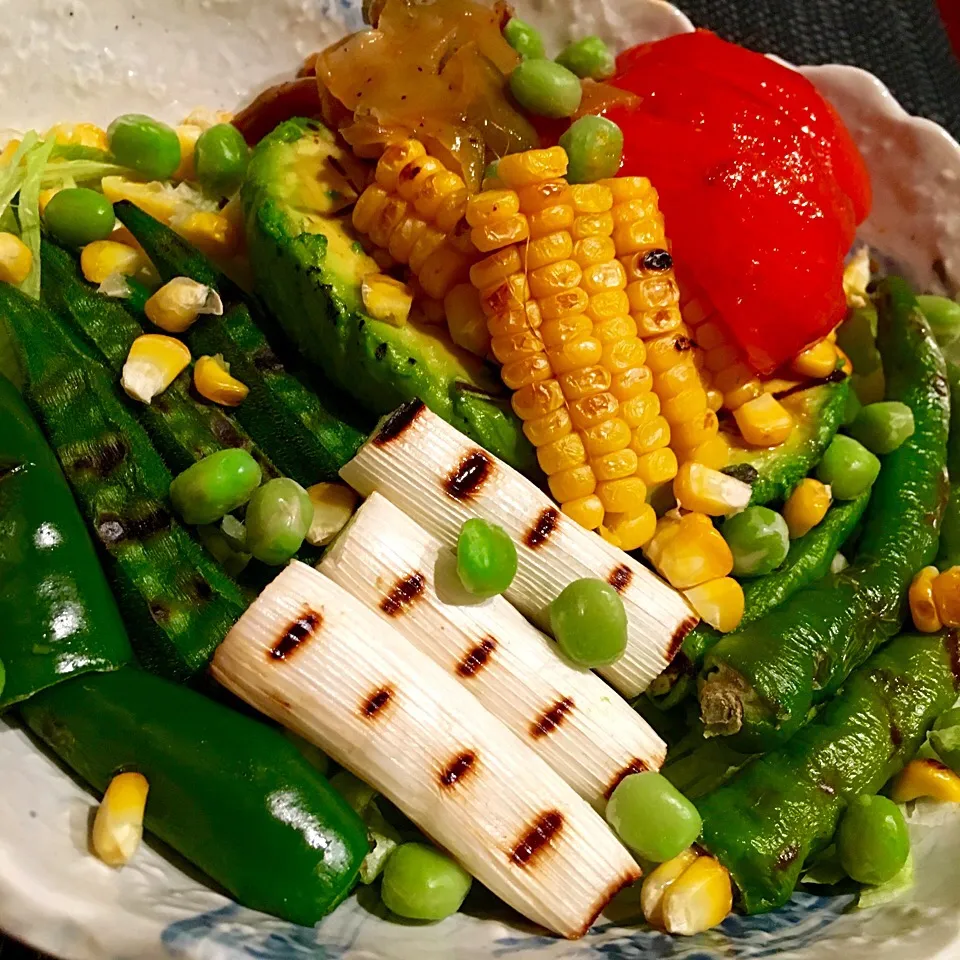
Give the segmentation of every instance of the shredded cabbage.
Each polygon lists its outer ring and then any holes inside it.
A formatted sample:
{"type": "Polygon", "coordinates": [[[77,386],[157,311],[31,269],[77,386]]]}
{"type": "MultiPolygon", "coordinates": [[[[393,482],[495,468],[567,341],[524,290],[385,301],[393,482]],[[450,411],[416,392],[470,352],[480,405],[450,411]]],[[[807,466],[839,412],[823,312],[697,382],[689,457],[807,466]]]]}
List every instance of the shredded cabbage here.
{"type": "Polygon", "coordinates": [[[30,130],[23,138],[19,146],[8,164],[0,168],[0,215],[4,215],[13,199],[20,190],[24,180],[26,171],[21,161],[35,148],[39,141],[37,134],[30,130]]]}
{"type": "Polygon", "coordinates": [[[127,168],[111,162],[93,159],[77,159],[73,160],[55,160],[47,164],[42,174],[42,186],[46,188],[66,185],[70,183],[98,181],[107,176],[115,176],[136,177],[135,173],[127,168]]]}
{"type": "Polygon", "coordinates": [[[915,880],[914,858],[911,851],[900,871],[890,880],[883,884],[876,886],[864,886],[860,893],[857,904],[857,909],[868,909],[886,904],[894,900],[913,887],[915,880]]]}
{"type": "Polygon", "coordinates": [[[27,156],[24,179],[20,190],[18,208],[18,216],[21,232],[21,239],[30,251],[32,256],[32,267],[27,277],[20,285],[21,291],[35,299],[39,298],[41,285],[40,246],[41,235],[40,224],[39,197],[43,172],[56,141],[52,139],[40,143],[27,156]]]}

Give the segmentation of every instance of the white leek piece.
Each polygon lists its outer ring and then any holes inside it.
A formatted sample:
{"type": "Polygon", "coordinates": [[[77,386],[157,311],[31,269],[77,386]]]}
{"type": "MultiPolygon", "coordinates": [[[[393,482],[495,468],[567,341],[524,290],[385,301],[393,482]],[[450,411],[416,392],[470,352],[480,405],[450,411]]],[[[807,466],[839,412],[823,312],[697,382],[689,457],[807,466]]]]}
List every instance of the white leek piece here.
{"type": "Polygon", "coordinates": [[[386,419],[339,475],[365,497],[378,491],[447,546],[454,547],[464,521],[477,516],[502,526],[516,542],[519,562],[517,575],[505,596],[516,608],[549,633],[549,606],[567,584],[579,578],[599,578],[612,584],[622,596],[628,619],[628,643],[622,659],[598,671],[627,698],[637,696],[671,662],[687,633],[697,624],[697,617],[682,596],[631,557],[565,516],[540,489],[441,419],[418,401],[409,402],[386,419]]]}
{"type": "Polygon", "coordinates": [[[409,641],[453,676],[561,775],[585,799],[602,810],[611,791],[629,773],[661,767],[666,746],[640,716],[591,671],[570,664],[550,641],[500,596],[480,601],[465,592],[457,575],[455,554],[378,493],[370,496],[325,555],[319,569],[397,629],[409,641]]]}
{"type": "Polygon", "coordinates": [[[238,696],[327,752],[333,759],[379,790],[489,889],[528,918],[566,937],[581,937],[612,897],[639,877],[640,870],[603,821],[555,772],[436,664],[334,582],[305,564],[293,562],[273,581],[233,627],[217,651],[211,668],[215,678],[238,696]]]}

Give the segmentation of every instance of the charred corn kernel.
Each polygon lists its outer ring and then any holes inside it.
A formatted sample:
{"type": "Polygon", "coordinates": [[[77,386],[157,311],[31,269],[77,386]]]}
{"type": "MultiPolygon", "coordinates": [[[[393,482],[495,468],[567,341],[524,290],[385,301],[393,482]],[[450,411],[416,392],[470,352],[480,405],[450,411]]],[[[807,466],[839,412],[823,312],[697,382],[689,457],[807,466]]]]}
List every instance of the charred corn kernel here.
{"type": "Polygon", "coordinates": [[[644,455],[668,446],[671,440],[671,429],[669,423],[661,416],[657,415],[633,429],[631,435],[630,448],[640,456],[644,455]]]}
{"type": "Polygon", "coordinates": [[[642,504],[637,513],[626,514],[606,513],[600,531],[604,539],[623,550],[630,551],[642,548],[653,535],[657,521],[654,509],[648,504],[642,504]]]}
{"type": "Polygon", "coordinates": [[[796,356],[791,364],[791,370],[802,377],[819,378],[825,377],[835,370],[837,363],[837,349],[832,342],[826,339],[821,339],[796,356]]]}
{"type": "Polygon", "coordinates": [[[617,480],[634,476],[637,470],[638,456],[632,449],[628,448],[616,451],[593,458],[590,463],[598,482],[617,480]]]}
{"type": "Polygon", "coordinates": [[[21,139],[14,138],[7,141],[0,153],[0,166],[7,165],[12,159],[21,145],[21,139]]]}
{"type": "Polygon", "coordinates": [[[375,319],[389,323],[394,326],[402,326],[407,322],[413,301],[413,293],[407,285],[385,274],[371,274],[363,278],[361,285],[362,301],[367,312],[375,319]]]}
{"type": "MultiPolygon", "coordinates": [[[[719,424],[717,416],[713,411],[707,409],[699,416],[678,424],[671,428],[674,445],[687,449],[691,449],[716,438],[719,424]]],[[[726,445],[724,441],[724,449],[726,445]]]]}
{"type": "Polygon", "coordinates": [[[408,165],[426,156],[426,149],[420,141],[413,139],[409,139],[388,145],[377,163],[375,177],[378,184],[387,192],[396,192],[400,174],[408,165]]]}
{"type": "Polygon", "coordinates": [[[509,154],[498,161],[497,168],[498,179],[507,187],[515,189],[534,185],[562,177],[566,174],[568,161],[566,153],[561,146],[544,149],[536,149],[514,154],[509,154]]]}
{"type": "Polygon", "coordinates": [[[598,496],[591,495],[567,502],[562,505],[562,511],[586,529],[591,530],[597,529],[603,521],[604,515],[604,508],[598,496]]]}
{"type": "Polygon", "coordinates": [[[561,406],[556,409],[537,418],[526,421],[523,425],[524,434],[533,446],[537,448],[560,439],[573,432],[573,426],[567,406],[561,406]]]}
{"type": "Polygon", "coordinates": [[[560,438],[537,447],[537,455],[540,466],[544,473],[549,477],[569,469],[582,466],[586,463],[587,457],[583,441],[578,433],[570,432],[560,438]]]}
{"type": "Polygon", "coordinates": [[[175,129],[180,146],[181,156],[180,164],[174,174],[172,180],[194,180],[196,176],[194,161],[195,157],[196,144],[204,128],[194,124],[180,124],[175,129]]]}
{"type": "Polygon", "coordinates": [[[939,618],[945,627],[954,628],[960,626],[960,566],[954,566],[943,572],[934,579],[932,587],[933,597],[939,618]]]}
{"type": "Polygon", "coordinates": [[[85,246],[81,253],[81,270],[86,280],[99,285],[112,275],[131,276],[147,265],[146,259],[140,251],[124,244],[110,240],[94,241],[85,246]]]}
{"type": "Polygon", "coordinates": [[[596,488],[596,479],[589,465],[585,464],[559,472],[549,477],[548,484],[552,495],[561,504],[593,494],[596,488]]]}
{"type": "Polygon", "coordinates": [[[698,519],[696,514],[686,514],[679,520],[679,528],[664,546],[657,560],[651,559],[660,574],[676,589],[686,590],[719,578],[726,578],[732,570],[733,560],[730,549],[721,535],[709,522],[705,523],[698,519]]]}
{"type": "Polygon", "coordinates": [[[451,339],[460,346],[479,356],[484,357],[489,353],[491,341],[486,318],[481,307],[478,292],[471,284],[463,283],[452,288],[445,296],[443,306],[451,339]]]}
{"type": "Polygon", "coordinates": [[[225,406],[237,406],[249,395],[249,388],[230,374],[228,365],[219,354],[214,356],[202,356],[196,362],[194,369],[194,386],[199,394],[212,402],[225,406]]]}
{"type": "Polygon", "coordinates": [[[560,388],[567,401],[572,402],[579,401],[603,392],[610,390],[612,382],[611,373],[601,366],[590,366],[568,372],[557,378],[560,388]]]}
{"type": "Polygon", "coordinates": [[[722,922],[732,909],[732,884],[728,871],[713,857],[701,856],[683,872],[664,892],[661,910],[664,930],[675,935],[694,935],[708,930],[722,922]]]}
{"type": "Polygon", "coordinates": [[[223,304],[217,292],[206,285],[185,277],[176,277],[157,290],[146,302],[144,311],[149,320],[158,327],[172,333],[180,333],[186,330],[202,315],[222,316],[223,304]]]}
{"type": "Polygon", "coordinates": [[[644,878],[641,890],[641,905],[644,917],[652,927],[663,928],[663,917],[662,908],[664,894],[697,858],[697,853],[692,849],[688,849],[674,858],[659,865],[644,878]]]}
{"type": "Polygon", "coordinates": [[[22,283],[30,273],[33,262],[33,257],[30,250],[19,237],[12,233],[4,232],[0,234],[0,281],[16,285],[22,283]]]}
{"type": "Polygon", "coordinates": [[[144,814],[149,788],[146,778],[141,773],[127,772],[116,775],[109,784],[97,811],[92,829],[91,846],[96,856],[109,866],[120,867],[128,863],[136,852],[142,839],[144,814]]]}
{"type": "Polygon", "coordinates": [[[539,299],[538,304],[541,314],[544,320],[556,319],[565,315],[585,312],[590,299],[584,290],[577,288],[565,290],[539,299]]]}
{"type": "Polygon", "coordinates": [[[607,513],[613,513],[636,514],[645,504],[645,498],[647,493],[646,484],[636,475],[624,478],[598,482],[596,493],[607,513]]]}
{"type": "Polygon", "coordinates": [[[191,359],[189,349],[180,341],[165,335],[147,334],[136,338],[132,344],[122,371],[121,385],[129,396],[149,405],[153,398],[164,391],[188,365],[191,359]]]}
{"type": "Polygon", "coordinates": [[[675,477],[678,467],[677,455],[667,446],[639,456],[638,461],[637,476],[643,479],[649,489],[671,480],[675,477]]]}
{"type": "Polygon", "coordinates": [[[520,199],[516,191],[512,190],[501,189],[484,191],[471,197],[467,205],[465,216],[468,224],[472,227],[479,227],[489,223],[507,220],[520,214],[520,199]]]}
{"type": "Polygon", "coordinates": [[[722,633],[730,632],[738,627],[743,617],[745,602],[743,591],[739,582],[729,576],[711,580],[685,591],[684,595],[701,619],[722,633]]]}
{"type": "Polygon", "coordinates": [[[310,487],[306,490],[314,509],[313,519],[306,537],[307,542],[315,546],[323,546],[331,542],[350,519],[358,503],[358,495],[346,484],[335,482],[321,482],[310,487]]]}
{"type": "Polygon", "coordinates": [[[514,411],[521,420],[530,421],[565,407],[566,402],[557,380],[552,379],[542,382],[533,383],[513,393],[511,400],[514,411]]]}
{"type": "Polygon", "coordinates": [[[438,159],[428,156],[422,156],[409,162],[399,171],[396,184],[396,192],[403,199],[411,203],[415,202],[417,198],[423,191],[429,181],[437,174],[445,171],[445,167],[438,159]]]}
{"type": "Polygon", "coordinates": [[[174,225],[176,232],[204,253],[214,259],[223,259],[231,256],[236,252],[240,242],[240,236],[233,222],[218,212],[194,212],[174,225]]]}
{"type": "Polygon", "coordinates": [[[610,392],[601,392],[580,400],[573,401],[569,403],[570,416],[575,427],[579,430],[588,429],[617,416],[619,409],[619,403],[610,392]]]}
{"type": "Polygon", "coordinates": [[[712,516],[725,516],[744,510],[750,503],[752,489],[749,484],[699,463],[688,462],[681,465],[674,481],[674,493],[678,503],[683,509],[712,516]]]}
{"type": "Polygon", "coordinates": [[[771,395],[763,394],[734,410],[734,417],[744,439],[750,445],[762,447],[776,446],[785,441],[791,434],[794,424],[793,416],[771,395]]]}
{"type": "Polygon", "coordinates": [[[933,583],[939,575],[939,570],[934,566],[927,566],[918,572],[912,580],[908,593],[910,611],[915,628],[923,632],[931,633],[938,632],[943,626],[938,613],[933,593],[933,583]]]}
{"type": "Polygon", "coordinates": [[[940,761],[932,759],[916,759],[909,762],[896,778],[891,788],[890,797],[895,803],[904,803],[921,798],[929,798],[945,802],[960,803],[960,777],[940,761]]]}
{"type": "MultiPolygon", "coordinates": [[[[466,209],[468,195],[465,184],[461,177],[451,171],[443,169],[426,178],[414,199],[414,206],[419,215],[429,221],[436,222],[443,209],[445,218],[451,215],[444,208],[452,202],[456,204],[457,215],[454,222],[462,217],[466,209]]],[[[445,230],[452,229],[452,225],[448,227],[437,226],[445,230]]]]}
{"type": "Polygon", "coordinates": [[[65,124],[65,123],[53,125],[44,136],[46,140],[53,136],[57,144],[81,146],[105,151],[109,151],[109,141],[106,133],[102,128],[90,123],[65,124]]]}
{"type": "Polygon", "coordinates": [[[41,215],[43,215],[50,200],[63,188],[58,186],[41,190],[38,199],[38,208],[41,215]]]}
{"type": "Polygon", "coordinates": [[[803,536],[822,521],[832,500],[830,488],[814,478],[804,478],[794,489],[784,504],[783,515],[788,527],[790,538],[795,539],[803,536]]]}

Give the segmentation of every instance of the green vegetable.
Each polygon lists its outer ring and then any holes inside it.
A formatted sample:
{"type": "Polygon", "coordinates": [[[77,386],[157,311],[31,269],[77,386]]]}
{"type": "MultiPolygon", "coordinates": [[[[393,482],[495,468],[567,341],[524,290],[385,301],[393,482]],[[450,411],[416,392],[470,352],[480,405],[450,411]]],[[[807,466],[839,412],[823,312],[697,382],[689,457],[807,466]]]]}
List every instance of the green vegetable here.
{"type": "Polygon", "coordinates": [[[556,57],[556,62],[567,68],[578,77],[596,80],[605,80],[614,75],[616,67],[614,56],[602,39],[597,36],[588,36],[571,43],[556,57]]]}
{"type": "Polygon", "coordinates": [[[786,522],[782,516],[769,508],[760,506],[751,506],[725,520],[721,528],[721,532],[732,552],[734,561],[733,572],[736,577],[752,577],[766,575],[777,569],[786,558],[790,547],[789,533],[786,522]]]}
{"type": "Polygon", "coordinates": [[[419,843],[406,843],[397,848],[386,863],[381,891],[383,902],[393,913],[409,919],[433,921],[442,920],[458,911],[472,885],[472,877],[452,859],[431,846],[419,843]]]}
{"type": "Polygon", "coordinates": [[[857,910],[873,909],[899,899],[914,886],[915,878],[914,857],[910,850],[903,865],[896,875],[889,880],[877,886],[865,886],[861,888],[857,902],[857,910]]]}
{"type": "Polygon", "coordinates": [[[862,408],[849,428],[849,434],[875,454],[887,454],[898,448],[913,433],[914,427],[913,412],[904,404],[892,401],[871,404],[862,408]]]}
{"type": "Polygon", "coordinates": [[[53,196],[47,204],[43,217],[46,227],[59,242],[71,247],[81,247],[95,241],[108,238],[114,229],[115,219],[112,204],[102,194],[84,187],[74,187],[61,190],[53,196]]]}
{"type": "Polygon", "coordinates": [[[951,416],[947,450],[947,467],[950,480],[950,493],[943,519],[936,563],[942,571],[960,563],[960,366],[947,360],[947,375],[949,383],[951,416]]]}
{"type": "Polygon", "coordinates": [[[817,477],[825,484],[831,486],[833,497],[839,500],[854,499],[872,487],[880,471],[880,462],[877,457],[856,440],[844,435],[836,435],[825,452],[817,470],[817,477]]]}
{"type": "Polygon", "coordinates": [[[28,131],[24,136],[9,162],[0,169],[0,214],[7,215],[11,203],[21,189],[26,173],[26,165],[23,161],[36,149],[41,142],[35,131],[28,131]]]}
{"type": "Polygon", "coordinates": [[[704,823],[700,842],[731,872],[745,910],[750,914],[778,908],[790,898],[807,858],[828,847],[847,804],[862,794],[874,794],[912,758],[934,718],[955,700],[960,677],[955,671],[960,655],[956,635],[902,635],[883,648],[850,676],[844,688],[809,725],[778,750],[749,763],[726,784],[696,802],[704,823]]]}
{"type": "Polygon", "coordinates": [[[854,422],[863,408],[858,396],[854,390],[851,389],[847,391],[847,399],[845,408],[841,423],[844,426],[848,426],[854,422]]]}
{"type": "Polygon", "coordinates": [[[623,134],[617,124],[604,117],[589,115],[577,119],[559,139],[559,145],[566,151],[569,163],[567,179],[570,183],[586,183],[615,176],[620,167],[623,149],[623,134]]]}
{"type": "Polygon", "coordinates": [[[862,884],[879,885],[893,879],[906,863],[910,850],[910,842],[906,824],[898,806],[885,796],[862,795],[851,800],[840,822],[837,834],[837,846],[841,864],[848,875],[862,884]]]}
{"type": "Polygon", "coordinates": [[[517,552],[513,541],[503,528],[479,518],[474,518],[464,522],[459,535],[457,549],[457,571],[460,579],[467,592],[480,597],[489,597],[501,594],[510,586],[517,572],[517,552]]]}
{"type": "Polygon", "coordinates": [[[573,72],[558,63],[543,59],[523,60],[509,75],[510,92],[519,105],[532,114],[546,117],[559,118],[573,116],[580,104],[582,93],[580,80],[573,72]]]}
{"type": "Polygon", "coordinates": [[[960,774],[960,708],[955,708],[947,711],[938,718],[929,736],[929,741],[938,758],[955,772],[960,774]]]}
{"type": "Polygon", "coordinates": [[[116,118],[110,125],[107,132],[111,152],[119,163],[136,171],[144,177],[153,180],[166,180],[174,174],[181,162],[181,150],[176,131],[167,125],[142,114],[127,114],[116,118]]]}
{"type": "MultiPolygon", "coordinates": [[[[40,252],[40,240],[41,236],[39,202],[42,172],[55,143],[51,140],[38,145],[27,157],[25,174],[20,191],[17,210],[20,227],[21,240],[30,251],[32,260],[30,272],[20,286],[22,292],[35,299],[39,297],[41,281],[40,252]]],[[[112,227],[113,219],[111,214],[109,218],[112,227]]]]}
{"type": "Polygon", "coordinates": [[[361,866],[359,877],[362,883],[370,884],[381,874],[389,858],[401,842],[401,836],[398,830],[387,822],[380,810],[376,800],[377,794],[375,790],[346,770],[340,770],[331,779],[331,784],[363,821],[367,829],[367,837],[370,848],[361,866]]]}
{"type": "Polygon", "coordinates": [[[81,672],[115,670],[133,657],[125,631],[88,533],[54,455],[16,388],[0,375],[0,622],[0,652],[5,670],[5,683],[0,677],[0,710],[81,672]]]}
{"type": "Polygon", "coordinates": [[[878,321],[876,307],[871,303],[852,310],[845,321],[837,328],[837,344],[849,358],[854,370],[860,375],[869,375],[881,369],[882,363],[876,341],[878,321]]]}
{"type": "Polygon", "coordinates": [[[648,771],[627,776],[617,785],[606,807],[606,819],[621,840],[642,859],[657,863],[672,859],[692,844],[700,834],[701,820],[696,808],[671,782],[659,773],[648,771]]]}
{"type": "Polygon", "coordinates": [[[730,749],[726,738],[704,738],[702,724],[697,723],[685,739],[678,747],[671,746],[665,763],[660,772],[668,780],[689,800],[694,801],[726,782],[752,758],[730,749]]]}
{"type": "Polygon", "coordinates": [[[512,17],[503,28],[503,35],[508,44],[524,59],[540,59],[546,57],[543,41],[539,32],[531,25],[517,17],[512,17]]]}
{"type": "Polygon", "coordinates": [[[247,451],[238,449],[225,449],[205,457],[178,475],[170,486],[170,498],[173,506],[185,523],[196,525],[213,523],[247,502],[260,484],[262,477],[260,467],[247,451]]]}
{"type": "Polygon", "coordinates": [[[616,590],[600,579],[585,578],[569,583],[550,605],[550,619],[551,631],[564,654],[576,664],[589,667],[609,665],[621,657],[626,647],[627,635],[627,620],[622,600],[616,590]]]}
{"type": "Polygon", "coordinates": [[[250,909],[261,910],[293,923],[312,925],[333,909],[350,891],[368,847],[363,823],[327,782],[276,729],[192,691],[129,667],[115,673],[77,678],[37,695],[21,707],[26,724],[84,779],[102,793],[118,770],[137,770],[147,778],[150,787],[145,817],[145,828],[178,851],[250,909]]]}
{"type": "Polygon", "coordinates": [[[254,493],[248,505],[246,515],[246,548],[257,559],[269,565],[279,565],[285,563],[300,549],[312,522],[314,510],[313,504],[305,490],[290,478],[278,478],[268,482],[254,493]]]}
{"type": "Polygon", "coordinates": [[[252,558],[250,553],[238,546],[224,533],[221,527],[215,524],[211,524],[198,527],[196,532],[199,540],[229,576],[236,578],[244,571],[252,558]]]}
{"type": "Polygon", "coordinates": [[[918,295],[917,301],[927,320],[936,339],[941,346],[945,346],[953,342],[960,334],[960,302],[944,297],[929,295],[918,295]]]}
{"type": "Polygon", "coordinates": [[[839,688],[850,671],[897,630],[905,611],[905,593],[914,574],[933,559],[943,510],[948,404],[943,358],[907,285],[897,277],[881,282],[879,344],[889,371],[887,377],[889,395],[912,408],[916,427],[913,436],[886,458],[872,492],[854,562],[846,569],[795,594],[774,612],[725,636],[706,656],[704,682],[700,691],[701,712],[710,734],[737,735],[731,746],[745,753],[771,749],[793,735],[807,720],[811,706],[826,700],[839,688]]]}
{"type": "Polygon", "coordinates": [[[250,151],[240,131],[230,123],[213,125],[203,132],[196,141],[194,162],[198,180],[205,189],[218,196],[230,196],[238,190],[245,174],[249,161],[250,151]]]}

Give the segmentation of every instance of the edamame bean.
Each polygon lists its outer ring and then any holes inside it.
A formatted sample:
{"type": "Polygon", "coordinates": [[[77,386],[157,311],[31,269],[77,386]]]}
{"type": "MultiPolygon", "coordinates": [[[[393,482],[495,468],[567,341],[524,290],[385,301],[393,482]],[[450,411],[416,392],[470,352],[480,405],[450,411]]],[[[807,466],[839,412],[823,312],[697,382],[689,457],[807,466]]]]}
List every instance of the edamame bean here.
{"type": "Polygon", "coordinates": [[[725,520],[720,530],[729,547],[734,559],[733,573],[737,576],[748,577],[769,574],[782,564],[789,550],[789,530],[785,519],[773,510],[762,506],[750,506],[741,512],[725,520]]]}
{"type": "Polygon", "coordinates": [[[862,795],[851,802],[841,820],[836,838],[839,857],[843,868],[851,878],[865,884],[878,885],[892,879],[904,865],[909,854],[910,844],[907,828],[902,814],[896,804],[886,797],[862,795]]]}
{"type": "Polygon", "coordinates": [[[569,162],[567,180],[571,183],[586,183],[615,176],[620,168],[623,150],[623,134],[618,125],[604,117],[589,115],[577,119],[559,139],[559,145],[566,151],[569,162]]]}
{"type": "Polygon", "coordinates": [[[622,656],[627,643],[627,619],[622,600],[614,588],[602,580],[587,578],[569,583],[550,606],[551,629],[563,653],[576,664],[588,667],[610,665],[622,656]]]}
{"type": "Polygon", "coordinates": [[[517,553],[515,545],[503,528],[479,518],[472,518],[463,524],[458,538],[457,551],[457,568],[459,577],[465,589],[473,595],[485,598],[501,594],[509,587],[517,572],[517,553]]]}
{"type": "Polygon", "coordinates": [[[389,910],[398,915],[409,919],[437,921],[458,912],[472,885],[472,877],[451,858],[429,845],[420,843],[405,843],[398,847],[390,856],[384,869],[381,891],[382,900],[389,910]]]}
{"type": "Polygon", "coordinates": [[[960,336],[960,303],[945,297],[930,295],[918,295],[917,301],[929,324],[936,339],[941,346],[949,344],[960,336]]]}
{"type": "Polygon", "coordinates": [[[261,468],[246,450],[232,448],[219,451],[204,458],[182,472],[171,483],[170,496],[173,507],[187,524],[200,525],[213,523],[247,502],[261,482],[261,468]]]}
{"type": "Polygon", "coordinates": [[[580,80],[570,71],[555,62],[543,59],[532,59],[521,62],[510,74],[509,84],[511,92],[519,104],[531,113],[542,116],[557,118],[572,116],[579,107],[582,94],[580,80]]]}
{"type": "Polygon", "coordinates": [[[279,565],[285,563],[300,549],[312,522],[314,507],[306,491],[291,478],[276,478],[263,485],[253,495],[247,507],[245,522],[246,530],[246,547],[255,558],[268,565],[279,565]]]}
{"type": "Polygon", "coordinates": [[[875,454],[887,454],[895,450],[913,434],[915,428],[913,413],[910,407],[900,402],[886,401],[872,404],[862,407],[855,420],[849,427],[849,434],[875,454]]]}
{"type": "Polygon", "coordinates": [[[128,114],[117,117],[107,130],[110,149],[118,163],[131,168],[149,179],[164,180],[172,176],[180,165],[181,151],[179,140],[175,131],[167,125],[142,114],[128,114]]]}
{"type": "Polygon", "coordinates": [[[244,178],[249,161],[250,151],[240,131],[231,124],[223,123],[210,127],[201,134],[195,145],[195,167],[199,181],[205,189],[220,196],[230,196],[238,190],[244,178]]]}
{"type": "Polygon", "coordinates": [[[600,37],[591,35],[571,43],[556,57],[556,61],[581,78],[587,78],[595,80],[605,80],[613,75],[616,68],[614,56],[600,37]]]}
{"type": "Polygon", "coordinates": [[[871,487],[876,479],[880,469],[880,463],[877,457],[856,440],[838,433],[833,439],[825,452],[817,469],[817,477],[825,484],[831,486],[834,499],[839,500],[854,499],[871,487]]]}
{"type": "Polygon", "coordinates": [[[701,829],[701,818],[695,806],[668,780],[659,773],[648,771],[627,776],[617,785],[606,807],[606,819],[621,840],[641,858],[658,863],[671,859],[687,849],[697,838],[701,829]]]}
{"type": "Polygon", "coordinates": [[[517,53],[522,59],[534,59],[545,58],[544,44],[541,35],[533,26],[517,17],[512,17],[503,28],[503,35],[505,40],[517,53]]]}
{"type": "Polygon", "coordinates": [[[112,204],[102,194],[90,189],[80,187],[60,189],[48,202],[43,215],[44,223],[51,234],[64,245],[76,248],[109,237],[115,227],[115,218],[112,204]]]}

